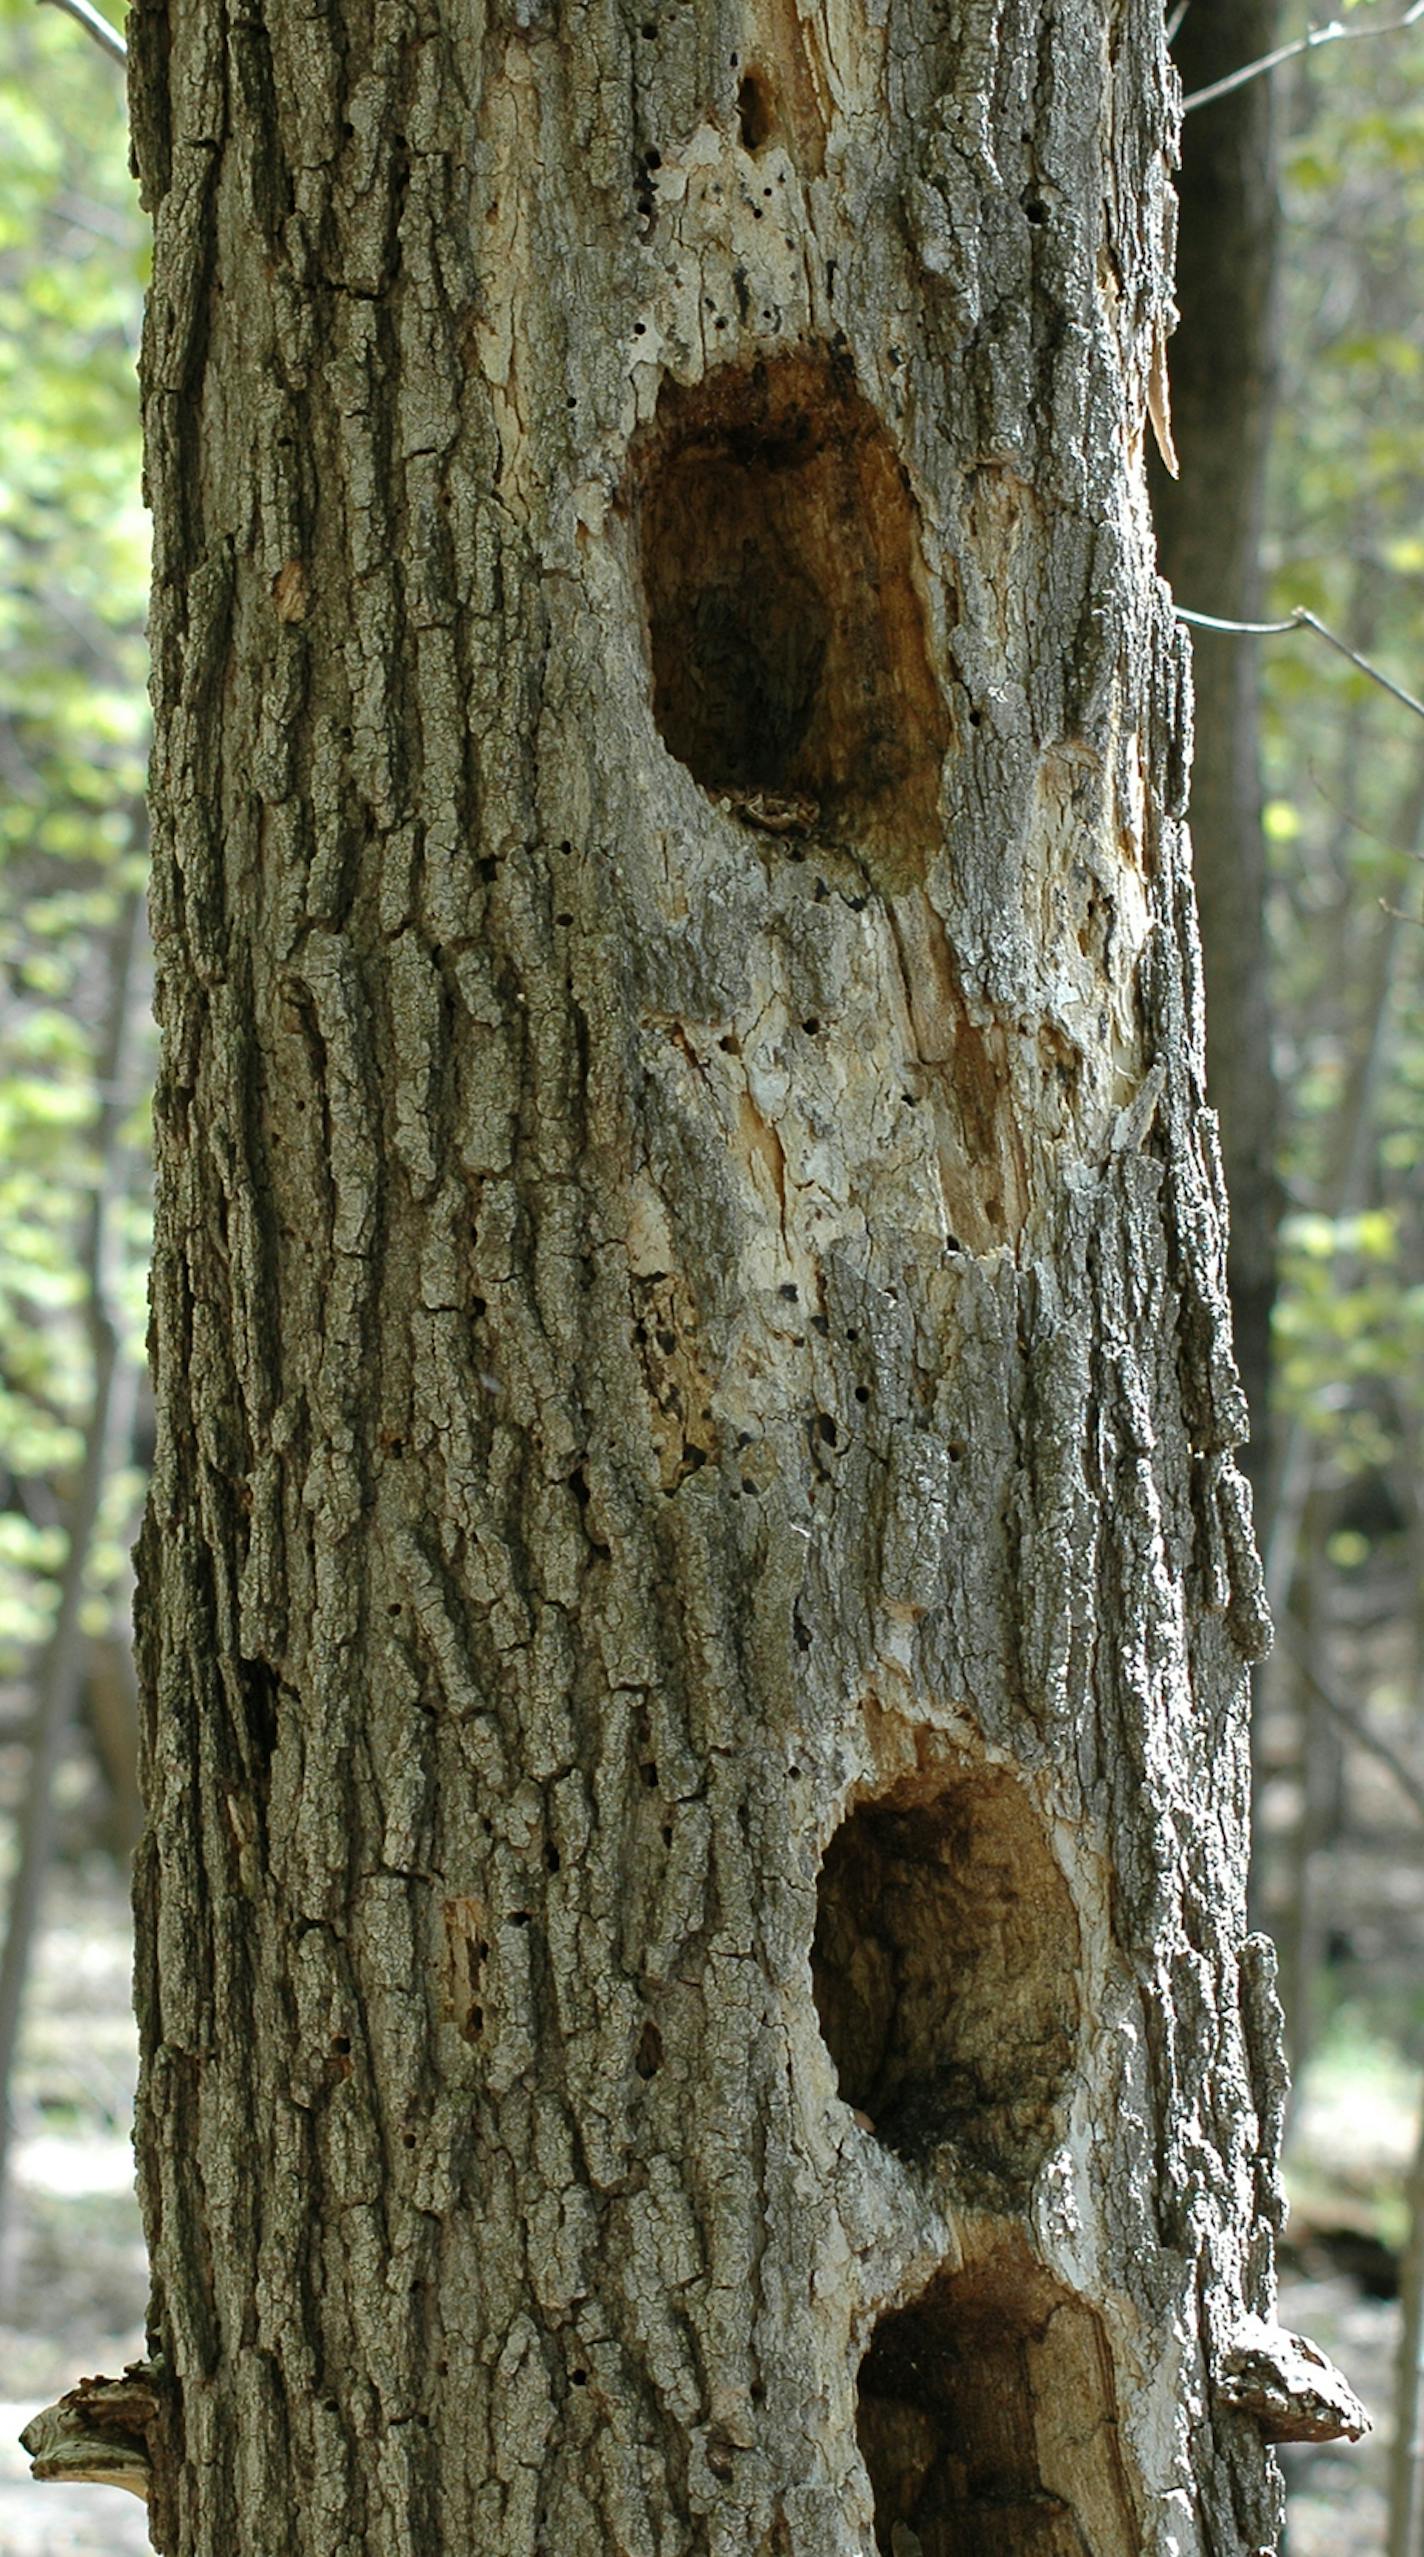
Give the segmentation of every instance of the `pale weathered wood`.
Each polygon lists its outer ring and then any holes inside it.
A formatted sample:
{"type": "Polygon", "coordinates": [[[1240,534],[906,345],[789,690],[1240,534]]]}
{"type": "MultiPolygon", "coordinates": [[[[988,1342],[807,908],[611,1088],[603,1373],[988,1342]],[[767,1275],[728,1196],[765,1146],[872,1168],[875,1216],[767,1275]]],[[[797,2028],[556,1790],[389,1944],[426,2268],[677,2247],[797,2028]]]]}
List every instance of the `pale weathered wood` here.
{"type": "Polygon", "coordinates": [[[1141,459],[1145,391],[1168,311],[1173,94],[1153,0],[707,6],[223,10],[139,5],[131,24],[139,157],[159,243],[143,371],[156,539],[156,922],[165,1044],[155,1333],[162,1436],[142,1568],[150,1835],[140,1863],[141,2166],[166,2393],[153,2451],[155,2536],[174,2556],[857,2557],[868,2550],[1253,2557],[1275,2539],[1277,2493],[1253,2418],[1212,2395],[1243,2317],[1270,2320],[1279,2082],[1268,1980],[1243,1943],[1244,1669],[1263,1628],[1233,1454],[1243,1411],[1225,1336],[1216,1142],[1200,1089],[1197,959],[1180,819],[1188,748],[1184,658],[1153,568],[1141,459]]]}

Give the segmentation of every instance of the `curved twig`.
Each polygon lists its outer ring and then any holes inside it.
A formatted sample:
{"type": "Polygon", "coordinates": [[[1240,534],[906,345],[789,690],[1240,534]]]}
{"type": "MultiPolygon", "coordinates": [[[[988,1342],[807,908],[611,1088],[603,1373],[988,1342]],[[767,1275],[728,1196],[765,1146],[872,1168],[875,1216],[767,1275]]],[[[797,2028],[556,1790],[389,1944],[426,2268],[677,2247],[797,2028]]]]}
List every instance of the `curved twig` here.
{"type": "Polygon", "coordinates": [[[1402,17],[1383,25],[1348,27],[1337,20],[1307,32],[1305,36],[1287,43],[1184,98],[1183,114],[1212,102],[1259,77],[1267,75],[1286,62],[1331,43],[1358,40],[1400,33],[1424,17],[1424,0],[1415,0],[1402,17]]]}
{"type": "Polygon", "coordinates": [[[1282,1648],[1330,1717],[1362,1747],[1386,1768],[1413,1811],[1424,1822],[1424,1784],[1394,1746],[1380,1733],[1366,1713],[1323,1681],[1311,1666],[1288,1624],[1281,1632],[1282,1648]]]}
{"type": "MultiPolygon", "coordinates": [[[[1424,718],[1424,702],[1404,689],[1353,648],[1306,608],[1296,608],[1286,619],[1264,622],[1246,622],[1211,616],[1175,606],[1176,618],[1192,627],[1229,635],[1269,636],[1286,634],[1304,628],[1312,631],[1409,710],[1424,718]]],[[[1417,13],[1424,14],[1424,0],[1417,0],[1417,13]]]]}
{"type": "Polygon", "coordinates": [[[48,4],[58,7],[74,18],[112,59],[122,65],[127,62],[127,47],[123,38],[90,0],[48,0],[48,4]]]}

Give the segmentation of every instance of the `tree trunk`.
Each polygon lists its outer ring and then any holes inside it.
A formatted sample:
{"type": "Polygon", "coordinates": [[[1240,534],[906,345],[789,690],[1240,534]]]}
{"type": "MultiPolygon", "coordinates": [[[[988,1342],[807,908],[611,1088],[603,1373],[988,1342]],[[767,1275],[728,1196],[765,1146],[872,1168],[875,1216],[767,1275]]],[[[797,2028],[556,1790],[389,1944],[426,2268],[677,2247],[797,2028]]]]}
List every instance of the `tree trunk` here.
{"type": "Polygon", "coordinates": [[[149,1829],[138,1872],[142,2186],[154,2269],[154,2533],[168,2552],[570,2557],[914,2557],[1256,2557],[1276,2532],[1271,2263],[1280,2078],[1265,1956],[1243,1945],[1244,1665],[1261,1641],[1260,1591],[1231,1453],[1244,1416],[1225,1335],[1218,1166],[1200,1081],[1198,970],[1181,824],[1188,743],[1184,654],[1153,570],[1140,445],[1169,293],[1171,86],[1156,0],[895,0],[894,8],[454,6],[250,14],[140,4],[132,23],[138,152],[158,245],[143,374],[156,546],[155,912],[165,1047],[155,1328],[161,1444],[141,1566],[149,1829]]]}

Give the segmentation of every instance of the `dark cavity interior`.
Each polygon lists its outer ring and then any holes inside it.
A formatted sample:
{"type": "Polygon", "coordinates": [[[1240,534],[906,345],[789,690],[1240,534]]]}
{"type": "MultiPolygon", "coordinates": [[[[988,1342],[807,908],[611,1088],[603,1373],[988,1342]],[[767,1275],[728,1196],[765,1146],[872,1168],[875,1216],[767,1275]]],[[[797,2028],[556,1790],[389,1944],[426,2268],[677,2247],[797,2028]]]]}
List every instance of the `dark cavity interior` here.
{"type": "Polygon", "coordinates": [[[1079,1934],[1067,1888],[1028,1796],[1013,1777],[982,1769],[935,1785],[925,1779],[854,1807],[828,1845],[821,1868],[812,1968],[817,2009],[843,2100],[868,2118],[881,2141],[907,2159],[952,2147],[957,2169],[1015,2185],[1033,2174],[1058,2132],[1057,2109],[1077,2030],[1079,1934]]]}
{"type": "Polygon", "coordinates": [[[921,2557],[1132,2557],[1139,2546],[1119,2450],[1111,2361],[1098,2317],[1013,2246],[956,2275],[939,2276],[916,2301],[881,2318],[860,2368],[857,2430],[874,2497],[877,2548],[888,2557],[916,2545],[921,2557]]]}
{"type": "Polygon", "coordinates": [[[667,746],[709,793],[810,802],[817,826],[920,870],[938,835],[940,764],[949,738],[946,712],[931,670],[918,572],[918,526],[906,478],[882,425],[840,362],[798,355],[746,368],[726,363],[692,389],[666,386],[634,480],[656,719],[667,746]]]}

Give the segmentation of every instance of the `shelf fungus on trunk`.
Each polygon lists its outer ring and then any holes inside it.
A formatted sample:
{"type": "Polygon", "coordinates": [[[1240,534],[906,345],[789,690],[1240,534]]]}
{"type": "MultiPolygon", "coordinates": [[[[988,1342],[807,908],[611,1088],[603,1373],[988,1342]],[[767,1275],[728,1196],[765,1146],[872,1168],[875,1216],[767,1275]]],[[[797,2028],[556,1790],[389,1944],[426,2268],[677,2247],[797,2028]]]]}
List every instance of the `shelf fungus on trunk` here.
{"type": "Polygon", "coordinates": [[[1369,2415],[1340,2372],[1310,2340],[1261,2320],[1250,2320],[1224,2358],[1217,2394],[1222,2403],[1255,2418],[1267,2443],[1356,2441],[1372,2429],[1369,2415]]]}
{"type": "Polygon", "coordinates": [[[19,2435],[37,2481],[112,2485],[148,2500],[152,2475],[148,2435],[160,2409],[156,2373],[149,2362],[127,2365],[123,2378],[86,2377],[56,2403],[37,2414],[19,2435]]]}

